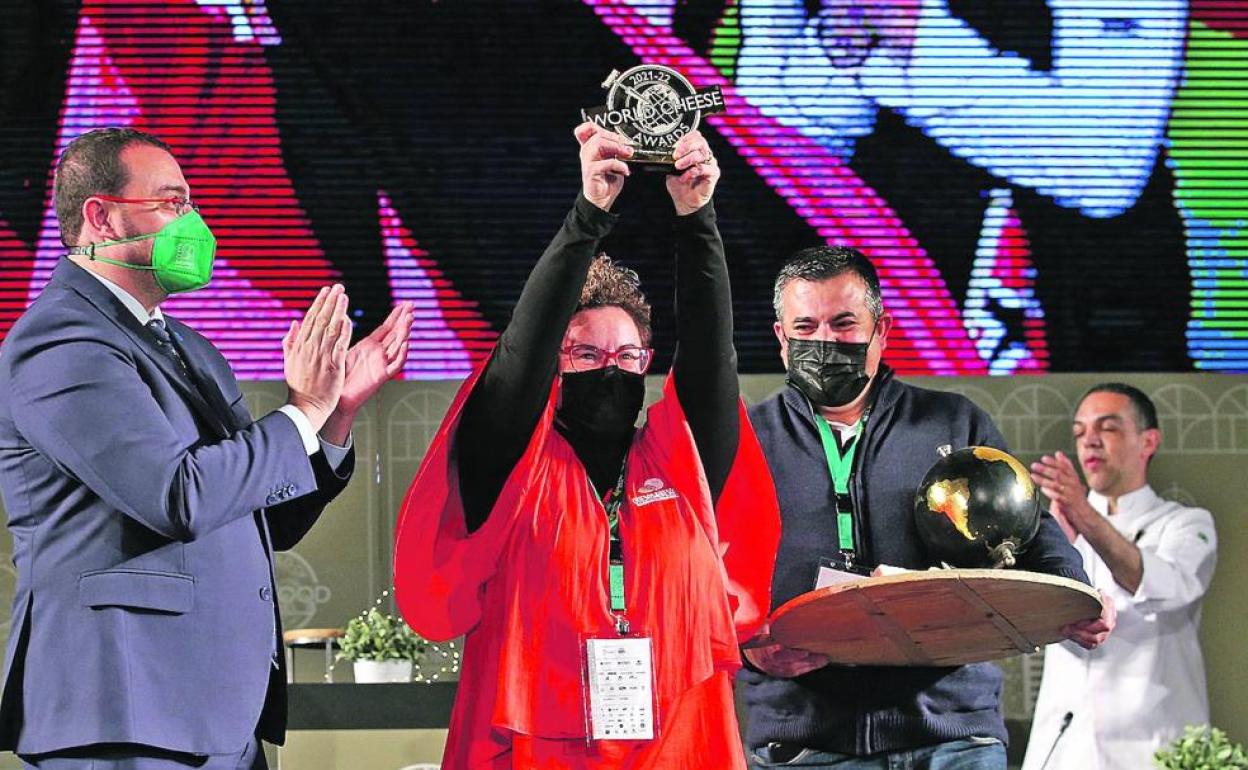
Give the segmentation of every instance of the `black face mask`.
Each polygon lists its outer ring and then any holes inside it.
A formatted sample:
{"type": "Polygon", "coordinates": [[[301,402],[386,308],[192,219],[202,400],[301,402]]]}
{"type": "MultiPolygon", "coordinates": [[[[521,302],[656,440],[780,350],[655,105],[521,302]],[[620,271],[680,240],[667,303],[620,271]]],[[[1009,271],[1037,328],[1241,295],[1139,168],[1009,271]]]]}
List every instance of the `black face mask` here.
{"type": "Polygon", "coordinates": [[[786,382],[801,392],[817,407],[839,407],[850,403],[860,395],[870,382],[870,376],[865,369],[870,343],[853,343],[789,338],[787,346],[788,371],[786,382]]]}
{"type": "Polygon", "coordinates": [[[623,371],[615,366],[580,372],[562,373],[561,399],[555,416],[564,428],[574,433],[618,437],[632,431],[644,400],[645,390],[644,375],[623,371]]]}

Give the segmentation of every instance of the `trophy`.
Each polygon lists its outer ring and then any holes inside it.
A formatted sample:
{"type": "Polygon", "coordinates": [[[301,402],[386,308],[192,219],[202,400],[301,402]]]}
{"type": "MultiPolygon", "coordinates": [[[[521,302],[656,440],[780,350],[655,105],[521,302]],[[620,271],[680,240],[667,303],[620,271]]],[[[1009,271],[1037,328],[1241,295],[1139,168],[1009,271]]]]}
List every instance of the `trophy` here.
{"type": "Polygon", "coordinates": [[[605,105],[582,110],[582,119],[627,137],[634,146],[634,155],[626,161],[650,170],[675,173],[673,149],[679,139],[697,128],[703,114],[712,114],[725,111],[725,102],[719,86],[698,90],[678,71],[662,65],[639,65],[621,73],[613,70],[601,86],[608,91],[605,105]]]}

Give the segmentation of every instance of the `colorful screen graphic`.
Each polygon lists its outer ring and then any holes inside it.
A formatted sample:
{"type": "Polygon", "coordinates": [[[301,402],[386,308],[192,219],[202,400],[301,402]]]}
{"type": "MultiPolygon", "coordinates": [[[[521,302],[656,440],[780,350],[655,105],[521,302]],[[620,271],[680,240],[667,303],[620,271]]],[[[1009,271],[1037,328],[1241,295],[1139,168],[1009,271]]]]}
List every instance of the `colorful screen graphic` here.
{"type": "MultiPolygon", "coordinates": [[[[246,378],[280,378],[280,334],[324,282],[344,281],[363,329],[372,328],[393,301],[414,300],[418,309],[407,378],[461,377],[505,327],[524,278],[576,193],[578,172],[571,130],[581,108],[603,101],[598,84],[609,71],[645,62],[676,66],[698,87],[720,85],[730,108],[704,127],[725,171],[716,202],[729,254],[742,371],[771,372],[781,367],[772,333],[771,281],[786,253],[820,242],[860,247],[879,266],[886,306],[898,319],[885,357],[903,374],[1006,374],[1082,370],[1248,370],[1248,3],[1228,0],[619,0],[357,4],[204,0],[7,0],[0,62],[0,334],[41,290],[62,250],[49,194],[55,156],[77,133],[106,125],[130,125],[156,133],[171,144],[220,243],[217,277],[208,290],[170,300],[167,309],[208,334],[246,378]]],[[[655,306],[660,367],[672,345],[670,207],[657,177],[631,179],[607,251],[638,269],[655,306]]]]}

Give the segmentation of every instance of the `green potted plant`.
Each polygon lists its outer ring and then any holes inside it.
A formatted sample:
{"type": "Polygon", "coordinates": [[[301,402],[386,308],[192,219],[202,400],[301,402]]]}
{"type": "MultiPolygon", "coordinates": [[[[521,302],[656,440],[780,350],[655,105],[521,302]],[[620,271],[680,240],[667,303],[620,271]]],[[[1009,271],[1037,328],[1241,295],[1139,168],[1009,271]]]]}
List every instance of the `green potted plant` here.
{"type": "Polygon", "coordinates": [[[1154,755],[1154,765],[1161,770],[1248,770],[1248,756],[1241,745],[1233,743],[1222,730],[1206,726],[1187,726],[1184,735],[1154,755]]]}
{"type": "Polygon", "coordinates": [[[381,612],[375,607],[349,621],[341,640],[339,658],[352,661],[356,683],[411,682],[413,665],[425,654],[426,642],[400,618],[381,612]]]}

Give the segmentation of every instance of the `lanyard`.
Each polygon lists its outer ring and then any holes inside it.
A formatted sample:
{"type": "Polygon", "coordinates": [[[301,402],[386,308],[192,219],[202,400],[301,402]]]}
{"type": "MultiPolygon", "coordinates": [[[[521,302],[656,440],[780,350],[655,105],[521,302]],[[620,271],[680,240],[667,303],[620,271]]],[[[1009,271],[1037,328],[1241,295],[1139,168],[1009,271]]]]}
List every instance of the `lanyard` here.
{"type": "MultiPolygon", "coordinates": [[[[816,414],[816,422],[818,426],[834,488],[834,497],[838,499],[843,495],[848,496],[849,492],[848,482],[852,471],[854,458],[865,423],[865,415],[859,422],[860,427],[858,435],[848,441],[843,451],[831,427],[821,415],[816,414]]],[[[838,502],[836,514],[839,544],[840,550],[853,552],[855,548],[853,515],[851,511],[842,511],[838,502]]]]}
{"type": "Polygon", "coordinates": [[[608,524],[609,536],[609,549],[608,582],[611,612],[615,613],[617,630],[622,635],[628,633],[628,624],[623,614],[626,610],[625,587],[625,572],[621,538],[619,532],[619,513],[624,501],[626,464],[621,470],[617,483],[607,495],[603,502],[608,524]]]}

